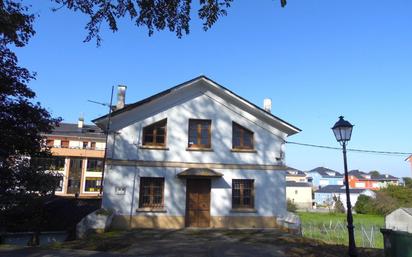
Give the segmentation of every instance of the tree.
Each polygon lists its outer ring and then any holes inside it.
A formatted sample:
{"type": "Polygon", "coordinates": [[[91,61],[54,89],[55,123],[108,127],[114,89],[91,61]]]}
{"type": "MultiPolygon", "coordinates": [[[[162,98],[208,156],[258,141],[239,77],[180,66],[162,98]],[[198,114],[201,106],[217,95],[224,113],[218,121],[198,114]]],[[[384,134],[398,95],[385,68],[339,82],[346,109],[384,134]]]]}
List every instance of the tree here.
{"type": "Polygon", "coordinates": [[[369,174],[373,176],[379,176],[380,174],[380,172],[375,170],[376,171],[370,171],[369,174]]]}
{"type": "Polygon", "coordinates": [[[405,187],[412,188],[412,178],[410,177],[403,177],[404,183],[405,183],[405,187]]]}
{"type": "MultiPolygon", "coordinates": [[[[138,27],[143,26],[147,27],[149,35],[153,34],[155,30],[160,31],[167,29],[172,32],[175,32],[177,37],[181,38],[185,34],[189,34],[190,30],[190,25],[192,4],[192,0],[116,0],[112,1],[102,0],[52,0],[60,5],[55,11],[64,7],[74,11],[79,11],[87,15],[90,19],[86,26],[86,30],[88,31],[88,35],[85,40],[87,42],[94,38],[99,46],[101,42],[100,30],[102,23],[107,23],[110,29],[115,33],[118,29],[118,23],[119,19],[127,17],[138,27]]],[[[233,0],[199,0],[199,7],[197,11],[199,19],[203,21],[203,29],[206,31],[211,28],[220,17],[227,15],[227,10],[233,2],[233,0]]],[[[286,0],[279,0],[282,7],[286,6],[286,0]]]]}
{"type": "Polygon", "coordinates": [[[289,199],[287,199],[287,211],[292,212],[296,212],[297,208],[296,204],[291,200],[289,199]]]}
{"type": "Polygon", "coordinates": [[[334,206],[334,212],[339,213],[345,213],[345,208],[339,196],[337,197],[338,196],[333,196],[334,206]]]}
{"type": "MultiPolygon", "coordinates": [[[[41,214],[42,206],[49,196],[53,195],[59,179],[53,173],[48,171],[46,166],[34,165],[33,158],[49,158],[50,154],[45,147],[41,134],[50,132],[53,127],[58,125],[61,119],[51,117],[50,113],[38,103],[34,103],[35,92],[28,87],[28,83],[35,78],[36,74],[18,65],[18,59],[11,47],[24,47],[35,34],[33,26],[36,16],[28,12],[30,6],[23,5],[19,0],[0,0],[0,148],[0,214],[6,215],[20,206],[27,206],[23,210],[30,205],[35,214],[30,217],[38,221],[36,226],[38,230],[41,214]]],[[[107,23],[113,32],[118,30],[117,24],[120,18],[130,17],[137,27],[146,26],[150,36],[156,31],[168,30],[175,33],[179,38],[190,32],[189,25],[192,6],[192,0],[52,0],[60,6],[54,9],[66,8],[86,14],[91,20],[85,25],[88,32],[85,42],[95,38],[98,45],[101,43],[100,28],[103,23],[107,23]]],[[[199,0],[198,16],[203,22],[203,29],[208,31],[220,17],[227,15],[227,10],[234,0],[199,0]]],[[[0,218],[0,226],[7,224],[7,219],[0,218]]],[[[286,5],[286,0],[280,0],[282,7],[286,5]]]]}
{"type": "MultiPolygon", "coordinates": [[[[28,208],[20,208],[29,204],[33,207],[32,219],[39,217],[45,197],[52,195],[60,179],[52,172],[46,171],[46,166],[34,165],[33,158],[50,158],[50,154],[43,142],[42,133],[50,132],[53,127],[57,125],[60,119],[52,118],[49,112],[38,103],[33,103],[36,94],[27,86],[29,81],[35,78],[35,74],[22,67],[18,66],[18,59],[9,47],[24,47],[35,33],[33,27],[34,15],[28,13],[28,8],[20,3],[6,0],[0,0],[0,136],[0,153],[1,157],[0,174],[0,202],[1,226],[10,225],[10,219],[5,218],[14,210],[24,210],[28,208]]],[[[12,215],[12,219],[16,220],[17,216],[12,215]]]]}
{"type": "Polygon", "coordinates": [[[369,196],[363,195],[359,195],[359,196],[356,203],[354,207],[354,210],[359,214],[376,214],[375,210],[374,209],[374,199],[369,196]]]}

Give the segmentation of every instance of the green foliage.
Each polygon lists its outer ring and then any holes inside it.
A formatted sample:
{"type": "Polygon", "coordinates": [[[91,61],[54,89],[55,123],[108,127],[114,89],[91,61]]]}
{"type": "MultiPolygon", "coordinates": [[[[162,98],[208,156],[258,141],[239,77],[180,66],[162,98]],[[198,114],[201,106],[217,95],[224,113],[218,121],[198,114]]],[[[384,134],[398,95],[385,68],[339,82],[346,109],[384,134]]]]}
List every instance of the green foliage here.
{"type": "Polygon", "coordinates": [[[287,201],[287,210],[290,212],[296,212],[297,208],[296,204],[289,199],[287,201]]]}
{"type": "Polygon", "coordinates": [[[373,201],[374,199],[368,196],[364,195],[360,195],[357,200],[356,205],[355,203],[354,210],[359,214],[377,214],[374,208],[373,201]]]}
{"type": "MultiPolygon", "coordinates": [[[[153,34],[155,30],[160,31],[167,29],[171,32],[174,32],[179,39],[185,34],[189,34],[190,30],[190,26],[192,6],[192,0],[168,0],[146,1],[129,1],[119,0],[115,1],[99,0],[85,0],[81,1],[65,0],[52,0],[60,6],[54,10],[64,7],[74,11],[79,11],[87,15],[90,19],[86,26],[88,33],[85,42],[95,38],[98,45],[101,43],[100,29],[105,22],[113,33],[118,30],[118,23],[121,18],[128,18],[138,27],[147,27],[149,35],[153,34]]],[[[212,1],[200,0],[198,6],[197,13],[198,17],[203,23],[203,28],[205,31],[209,29],[223,16],[227,16],[227,9],[231,7],[233,0],[216,0],[212,1]]],[[[286,6],[286,0],[279,0],[282,7],[286,6]]]]}
{"type": "MultiPolygon", "coordinates": [[[[323,240],[323,241],[334,244],[343,244],[348,245],[348,239],[346,226],[347,222],[346,218],[346,214],[340,213],[323,213],[299,212],[302,224],[302,229],[304,233],[304,237],[323,240]],[[334,229],[339,222],[343,229],[334,229]]],[[[375,239],[375,248],[383,248],[383,238],[382,234],[379,230],[379,228],[384,227],[384,217],[379,215],[353,214],[353,220],[355,228],[355,241],[358,246],[362,246],[365,239],[362,239],[362,225],[367,231],[371,231],[371,227],[374,227],[374,232],[373,236],[375,239]]]]}
{"type": "Polygon", "coordinates": [[[333,198],[334,202],[334,212],[337,213],[345,213],[345,208],[342,202],[339,197],[334,196],[333,198]]]}
{"type": "Polygon", "coordinates": [[[380,172],[375,170],[376,171],[370,171],[369,174],[373,176],[379,176],[380,174],[380,172]]]}
{"type": "Polygon", "coordinates": [[[43,219],[43,203],[54,194],[54,190],[58,184],[60,179],[55,173],[45,171],[44,167],[37,166],[30,162],[30,158],[39,157],[46,158],[51,156],[44,146],[42,134],[48,132],[61,120],[52,118],[49,112],[38,103],[33,102],[35,94],[27,85],[29,81],[35,78],[35,74],[18,65],[17,55],[10,48],[15,47],[24,47],[35,33],[33,26],[35,16],[29,13],[27,6],[22,5],[20,1],[0,0],[0,133],[1,137],[0,144],[0,231],[12,222],[27,225],[27,229],[38,229],[43,219]]]}
{"type": "Polygon", "coordinates": [[[412,188],[412,178],[410,177],[403,177],[404,183],[405,183],[405,187],[412,188]]]}
{"type": "Polygon", "coordinates": [[[358,200],[355,206],[355,210],[357,213],[372,214],[386,215],[395,210],[401,207],[412,207],[412,188],[391,185],[376,192],[376,197],[374,198],[368,197],[363,195],[359,196],[358,200]]]}

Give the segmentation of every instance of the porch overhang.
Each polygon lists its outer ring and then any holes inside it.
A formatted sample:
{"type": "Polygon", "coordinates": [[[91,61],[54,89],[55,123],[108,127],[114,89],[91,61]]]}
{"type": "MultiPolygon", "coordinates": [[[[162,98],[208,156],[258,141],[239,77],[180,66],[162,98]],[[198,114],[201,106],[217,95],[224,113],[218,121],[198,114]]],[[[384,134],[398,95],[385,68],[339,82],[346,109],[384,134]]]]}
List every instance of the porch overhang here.
{"type": "Polygon", "coordinates": [[[181,178],[216,178],[224,176],[222,175],[224,174],[215,171],[208,168],[189,168],[177,174],[178,177],[181,178]]]}

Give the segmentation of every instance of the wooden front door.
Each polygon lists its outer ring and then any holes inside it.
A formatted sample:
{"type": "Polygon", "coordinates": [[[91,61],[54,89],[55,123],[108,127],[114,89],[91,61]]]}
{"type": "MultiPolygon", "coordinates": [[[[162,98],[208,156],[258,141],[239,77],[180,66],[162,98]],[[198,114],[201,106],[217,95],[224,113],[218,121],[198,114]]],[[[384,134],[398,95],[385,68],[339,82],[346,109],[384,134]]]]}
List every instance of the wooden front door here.
{"type": "Polygon", "coordinates": [[[210,227],[210,199],[211,183],[210,179],[187,179],[187,183],[186,188],[187,192],[186,197],[186,227],[210,227]]]}

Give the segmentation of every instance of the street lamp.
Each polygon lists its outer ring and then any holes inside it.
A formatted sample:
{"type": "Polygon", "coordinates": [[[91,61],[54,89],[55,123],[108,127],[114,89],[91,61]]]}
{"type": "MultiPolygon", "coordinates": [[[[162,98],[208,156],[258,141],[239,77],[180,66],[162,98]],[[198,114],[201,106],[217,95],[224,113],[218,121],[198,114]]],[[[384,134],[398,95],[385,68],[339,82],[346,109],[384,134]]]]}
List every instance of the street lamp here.
{"type": "Polygon", "coordinates": [[[339,119],[332,128],[337,141],[342,145],[343,152],[344,166],[345,177],[345,181],[347,212],[347,225],[349,237],[349,257],[357,257],[357,253],[354,235],[354,231],[352,211],[349,188],[348,171],[347,164],[346,149],[346,145],[351,138],[352,131],[353,125],[347,121],[343,119],[344,117],[340,115],[339,119]]]}

